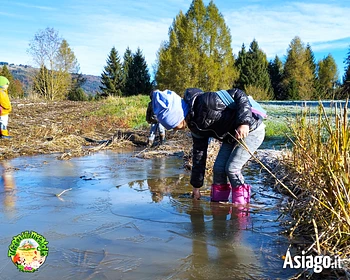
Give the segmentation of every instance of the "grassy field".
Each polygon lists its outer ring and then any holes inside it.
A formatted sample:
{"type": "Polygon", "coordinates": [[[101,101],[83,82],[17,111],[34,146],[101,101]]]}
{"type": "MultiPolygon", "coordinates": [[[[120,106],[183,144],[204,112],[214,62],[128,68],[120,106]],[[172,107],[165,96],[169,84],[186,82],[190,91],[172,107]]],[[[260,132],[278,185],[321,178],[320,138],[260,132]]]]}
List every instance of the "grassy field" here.
{"type": "MultiPolygon", "coordinates": [[[[320,112],[318,106],[309,107],[305,107],[297,105],[268,105],[262,104],[263,108],[268,112],[268,117],[265,121],[266,127],[266,135],[267,139],[277,137],[286,137],[287,135],[291,136],[293,134],[290,128],[293,123],[297,120],[297,118],[303,114],[311,118],[318,116],[320,112]]],[[[328,108],[324,108],[325,113],[329,116],[334,116],[335,112],[333,108],[326,107],[328,108]]],[[[286,104],[286,102],[283,103],[286,104]]]]}
{"type": "MultiPolygon", "coordinates": [[[[140,129],[148,127],[145,117],[147,105],[150,100],[148,96],[141,95],[124,98],[112,97],[108,98],[103,106],[98,110],[90,114],[97,116],[113,116],[120,125],[122,127],[133,129],[140,129]]],[[[266,125],[266,139],[287,139],[287,135],[291,135],[290,125],[295,121],[296,117],[306,110],[305,108],[297,105],[273,105],[263,104],[264,109],[268,112],[268,118],[264,121],[266,125]]],[[[310,116],[314,116],[318,114],[318,107],[308,107],[308,113],[310,116]]],[[[326,112],[332,115],[334,111],[330,108],[325,108],[326,112]]],[[[296,102],[290,102],[290,104],[294,104],[296,102]]],[[[281,104],[289,104],[284,102],[281,104]]]]}
{"type": "Polygon", "coordinates": [[[145,119],[147,106],[150,99],[148,96],[142,95],[126,97],[110,97],[105,100],[104,105],[100,109],[95,111],[91,113],[91,115],[103,117],[104,116],[112,116],[120,123],[120,127],[127,128],[138,129],[147,127],[148,125],[145,119]]]}

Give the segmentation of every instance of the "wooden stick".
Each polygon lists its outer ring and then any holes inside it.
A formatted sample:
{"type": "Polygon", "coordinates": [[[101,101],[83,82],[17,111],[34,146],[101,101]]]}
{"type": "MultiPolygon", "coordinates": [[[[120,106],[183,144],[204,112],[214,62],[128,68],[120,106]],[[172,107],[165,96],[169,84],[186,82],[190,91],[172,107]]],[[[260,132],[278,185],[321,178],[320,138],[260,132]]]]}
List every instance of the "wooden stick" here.
{"type": "Polygon", "coordinates": [[[58,197],[59,197],[64,193],[73,189],[71,188],[67,189],[66,189],[61,192],[61,193],[55,195],[58,197]]]}

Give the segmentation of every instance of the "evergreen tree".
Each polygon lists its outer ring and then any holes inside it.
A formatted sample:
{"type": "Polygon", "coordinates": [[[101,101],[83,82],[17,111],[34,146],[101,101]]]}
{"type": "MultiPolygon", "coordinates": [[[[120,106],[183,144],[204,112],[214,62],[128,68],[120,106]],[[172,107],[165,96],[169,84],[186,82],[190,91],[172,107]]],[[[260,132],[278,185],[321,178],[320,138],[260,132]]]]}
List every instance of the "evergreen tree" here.
{"type": "Polygon", "coordinates": [[[61,89],[66,88],[67,94],[67,98],[70,99],[76,92],[82,85],[85,81],[87,80],[83,78],[82,74],[78,74],[80,67],[76,57],[73,51],[70,47],[67,41],[63,39],[56,55],[55,64],[56,62],[56,70],[63,73],[67,77],[65,85],[61,89]]]}
{"type": "Polygon", "coordinates": [[[283,71],[283,64],[282,62],[277,55],[276,55],[273,61],[270,61],[268,67],[268,71],[270,76],[271,84],[273,89],[274,95],[274,99],[281,100],[285,99],[283,95],[283,92],[281,86],[283,71]]]}
{"type": "Polygon", "coordinates": [[[157,62],[155,74],[156,82],[160,88],[170,88],[175,91],[180,93],[189,87],[198,87],[204,90],[214,90],[232,87],[234,81],[237,79],[238,73],[234,66],[234,58],[232,53],[230,32],[217,8],[211,0],[206,8],[202,0],[193,0],[186,14],[180,12],[174,20],[169,32],[169,42],[163,42],[157,54],[157,62]]]}
{"type": "Polygon", "coordinates": [[[51,92],[49,80],[50,76],[49,70],[43,65],[44,66],[41,66],[39,71],[35,76],[33,80],[33,91],[37,94],[45,99],[51,99],[50,96],[50,92],[51,92]]]}
{"type": "Polygon", "coordinates": [[[345,72],[343,78],[343,82],[341,86],[341,90],[340,93],[339,98],[349,98],[350,94],[350,46],[349,49],[347,56],[344,61],[345,67],[345,72]]]}
{"type": "Polygon", "coordinates": [[[5,77],[9,80],[10,84],[8,88],[8,94],[12,97],[20,97],[20,98],[24,96],[24,92],[22,84],[19,80],[15,79],[14,78],[12,74],[9,70],[5,64],[2,68],[2,70],[0,67],[0,76],[4,76],[5,77]]]}
{"type": "Polygon", "coordinates": [[[307,43],[305,52],[306,58],[306,63],[309,64],[310,69],[312,74],[312,86],[310,94],[311,98],[316,99],[322,98],[320,96],[320,90],[319,83],[317,75],[317,65],[314,54],[310,45],[308,44],[307,43]]]}
{"type": "MultiPolygon", "coordinates": [[[[238,72],[234,65],[234,58],[231,46],[231,41],[232,41],[229,28],[225,23],[224,18],[212,0],[211,0],[206,8],[204,21],[205,25],[203,43],[206,48],[202,54],[204,67],[206,72],[202,71],[199,82],[203,89],[211,90],[232,88],[234,82],[238,77],[238,72]]],[[[197,17],[192,17],[193,21],[197,17]]]]}
{"type": "Polygon", "coordinates": [[[9,94],[13,97],[23,98],[24,96],[24,91],[23,86],[20,80],[16,79],[14,79],[13,83],[9,87],[11,91],[9,94]]]}
{"type": "Polygon", "coordinates": [[[87,79],[87,78],[84,77],[82,73],[74,73],[76,74],[72,74],[72,85],[71,87],[73,91],[78,89],[80,88],[86,83],[87,79]]]}
{"type": "Polygon", "coordinates": [[[288,82],[287,86],[286,86],[285,90],[287,94],[287,99],[292,100],[296,100],[300,99],[299,90],[299,84],[296,78],[292,77],[288,82]]]}
{"type": "Polygon", "coordinates": [[[123,56],[122,73],[123,71],[123,93],[125,93],[126,92],[125,85],[128,78],[129,69],[131,65],[133,60],[133,56],[131,51],[129,47],[128,46],[123,56]]]}
{"type": "Polygon", "coordinates": [[[306,60],[309,64],[313,75],[316,77],[317,71],[317,66],[314,54],[311,47],[308,42],[308,44],[306,46],[306,51],[305,49],[306,55],[306,60]]]}
{"type": "Polygon", "coordinates": [[[306,49],[300,38],[297,35],[291,42],[288,49],[286,61],[284,65],[284,68],[282,80],[282,84],[283,88],[286,99],[293,99],[291,100],[300,99],[308,100],[313,97],[314,89],[314,77],[313,70],[309,62],[310,58],[306,53],[306,49]]]}
{"type": "Polygon", "coordinates": [[[104,70],[101,76],[101,84],[100,88],[102,92],[101,96],[107,97],[108,96],[122,96],[123,80],[123,76],[122,67],[118,53],[114,46],[112,48],[109,55],[107,60],[107,64],[104,68],[104,70]]]}
{"type": "Polygon", "coordinates": [[[198,68],[199,54],[195,47],[194,38],[189,30],[188,21],[185,15],[181,11],[176,17],[169,32],[169,42],[162,42],[161,46],[157,54],[157,62],[155,76],[156,82],[159,88],[169,88],[179,93],[192,84],[192,86],[198,85],[198,68]]]}
{"type": "Polygon", "coordinates": [[[334,98],[335,90],[338,80],[338,71],[336,63],[334,59],[331,54],[328,54],[328,56],[318,62],[317,68],[318,70],[318,80],[319,98],[322,99],[332,99],[334,98]]]}
{"type": "Polygon", "coordinates": [[[156,61],[154,65],[155,80],[158,87],[159,88],[171,88],[172,83],[172,79],[175,75],[172,65],[172,58],[170,52],[170,47],[168,42],[163,41],[160,47],[157,52],[156,57],[156,61]]]}
{"type": "Polygon", "coordinates": [[[52,100],[61,100],[67,98],[69,92],[66,89],[68,81],[71,79],[70,74],[66,72],[56,71],[50,70],[43,65],[39,70],[34,77],[33,82],[33,91],[41,97],[45,99],[52,100]],[[52,78],[54,81],[53,83],[52,78]]]}
{"type": "Polygon", "coordinates": [[[0,70],[0,75],[6,77],[9,81],[11,86],[11,82],[12,83],[14,79],[13,76],[6,65],[4,65],[1,70],[1,67],[0,70]]]}
{"type": "Polygon", "coordinates": [[[147,64],[140,48],[138,48],[136,52],[133,56],[133,59],[128,71],[128,77],[126,81],[125,88],[125,95],[128,96],[142,94],[149,94],[152,88],[150,81],[150,76],[148,71],[147,64]]]}
{"type": "Polygon", "coordinates": [[[237,80],[234,85],[236,87],[242,89],[244,89],[245,82],[247,79],[247,77],[245,77],[244,69],[246,68],[246,60],[247,54],[246,49],[244,44],[243,42],[241,49],[238,53],[237,59],[236,59],[235,63],[235,67],[237,68],[239,75],[237,80]]]}
{"type": "Polygon", "coordinates": [[[348,82],[350,82],[350,48],[349,46],[348,56],[346,57],[344,61],[345,67],[345,72],[343,78],[343,83],[348,82]]]}
{"type": "Polygon", "coordinates": [[[74,90],[71,90],[68,95],[68,100],[75,101],[86,101],[88,100],[88,96],[82,88],[81,87],[74,90]]]}
{"type": "Polygon", "coordinates": [[[72,77],[71,89],[68,94],[67,98],[68,100],[79,101],[84,101],[88,99],[88,97],[86,93],[84,91],[82,87],[83,85],[87,80],[81,73],[79,74],[73,74],[71,75],[72,77]]]}
{"type": "Polygon", "coordinates": [[[35,74],[41,78],[41,79],[45,77],[46,77],[47,81],[45,83],[49,85],[45,90],[49,90],[45,96],[46,99],[53,100],[61,100],[66,99],[70,90],[71,90],[72,80],[70,73],[63,71],[48,70],[47,73],[49,74],[44,76],[39,72],[35,74]]]}
{"type": "Polygon", "coordinates": [[[268,62],[265,54],[259,47],[258,43],[255,39],[251,42],[249,51],[245,54],[244,61],[244,65],[240,66],[240,70],[239,83],[243,90],[247,91],[247,94],[252,95],[256,99],[265,100],[273,98],[273,90],[271,84],[270,77],[268,71],[268,62]]]}
{"type": "Polygon", "coordinates": [[[65,39],[63,39],[56,55],[55,64],[56,62],[56,69],[57,69],[70,73],[78,73],[80,68],[79,64],[72,49],[70,47],[68,43],[65,39]]]}

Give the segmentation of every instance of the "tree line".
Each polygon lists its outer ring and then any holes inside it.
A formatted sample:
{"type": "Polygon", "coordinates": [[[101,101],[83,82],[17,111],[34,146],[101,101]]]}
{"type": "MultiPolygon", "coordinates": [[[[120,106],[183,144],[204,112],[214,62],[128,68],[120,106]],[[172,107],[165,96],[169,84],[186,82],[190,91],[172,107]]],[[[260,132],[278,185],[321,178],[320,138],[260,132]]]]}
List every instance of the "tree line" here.
{"type": "Polygon", "coordinates": [[[128,46],[123,56],[123,62],[121,62],[118,52],[113,46],[107,59],[107,64],[104,68],[104,70],[101,75],[101,82],[102,86],[100,87],[101,91],[100,96],[104,97],[109,96],[129,96],[141,94],[149,94],[152,88],[152,85],[150,81],[150,76],[146,61],[139,47],[134,55],[128,46]]]}
{"type": "Polygon", "coordinates": [[[284,64],[278,56],[269,62],[266,55],[259,46],[257,40],[253,39],[247,51],[244,43],[236,58],[232,53],[231,44],[232,40],[230,31],[226,24],[222,15],[212,1],[205,7],[203,0],[193,0],[187,13],[180,12],[174,20],[169,30],[169,40],[162,43],[157,55],[155,79],[159,88],[169,88],[178,92],[183,92],[186,87],[198,87],[206,91],[213,91],[224,88],[237,87],[244,90],[258,100],[274,99],[281,100],[312,99],[334,99],[343,98],[349,96],[350,60],[350,48],[345,62],[346,66],[342,84],[338,79],[338,70],[334,59],[331,54],[316,63],[314,54],[309,44],[305,45],[299,36],[293,38],[287,50],[286,58],[284,64]]]}
{"type": "MultiPolygon", "coordinates": [[[[206,7],[202,0],[193,0],[187,12],[180,11],[173,21],[168,33],[169,39],[161,43],[157,53],[157,59],[153,66],[154,74],[154,80],[152,81],[146,61],[139,46],[134,54],[128,47],[121,59],[114,45],[107,57],[106,64],[101,75],[101,85],[96,97],[119,96],[128,96],[142,94],[148,94],[152,88],[171,89],[181,94],[187,87],[197,87],[207,91],[213,91],[235,87],[242,89],[258,100],[298,100],[339,99],[348,97],[350,90],[350,48],[344,61],[345,67],[345,73],[340,82],[337,66],[331,54],[316,62],[311,46],[303,43],[300,37],[296,36],[292,39],[288,47],[284,62],[276,55],[273,60],[268,61],[265,53],[259,46],[257,40],[253,39],[248,48],[243,44],[236,57],[233,53],[231,45],[232,41],[231,33],[221,13],[212,0],[206,7]]],[[[32,93],[49,100],[69,99],[74,100],[87,100],[87,95],[81,87],[85,81],[82,76],[78,62],[67,41],[59,36],[58,32],[52,28],[47,28],[36,33],[29,45],[28,52],[32,57],[39,69],[33,74],[32,93]]],[[[9,91],[12,96],[23,96],[23,91],[19,81],[14,81],[5,65],[0,71],[1,75],[8,77],[12,82],[9,91]]]]}

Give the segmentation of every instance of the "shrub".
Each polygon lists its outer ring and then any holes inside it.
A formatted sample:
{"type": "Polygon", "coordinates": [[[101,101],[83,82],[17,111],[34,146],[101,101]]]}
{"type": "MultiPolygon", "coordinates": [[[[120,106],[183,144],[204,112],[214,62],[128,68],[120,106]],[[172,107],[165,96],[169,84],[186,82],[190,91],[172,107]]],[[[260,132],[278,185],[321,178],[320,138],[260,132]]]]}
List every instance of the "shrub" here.
{"type": "Polygon", "coordinates": [[[87,95],[82,88],[78,88],[74,90],[73,90],[68,93],[68,95],[67,99],[73,101],[86,101],[88,100],[88,96],[87,95]]]}

